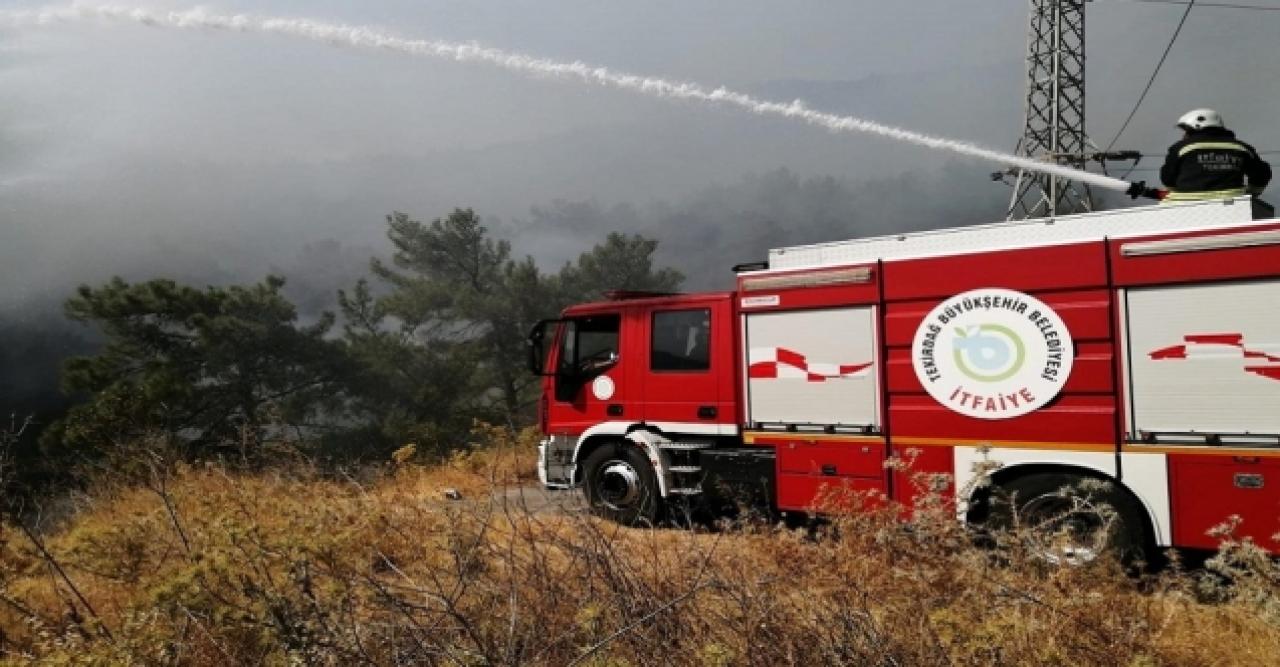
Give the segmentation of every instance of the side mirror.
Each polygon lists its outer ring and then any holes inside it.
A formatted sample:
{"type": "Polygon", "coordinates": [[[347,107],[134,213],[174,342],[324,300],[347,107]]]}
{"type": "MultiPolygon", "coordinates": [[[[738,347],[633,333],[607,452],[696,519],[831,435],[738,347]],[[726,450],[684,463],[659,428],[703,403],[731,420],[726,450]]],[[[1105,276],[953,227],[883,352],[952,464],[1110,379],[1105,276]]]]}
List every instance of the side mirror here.
{"type": "Polygon", "coordinates": [[[551,320],[543,320],[534,325],[526,340],[528,348],[528,368],[533,375],[542,376],[554,375],[556,373],[546,371],[549,352],[549,345],[554,339],[554,333],[562,320],[553,319],[551,320]]]}

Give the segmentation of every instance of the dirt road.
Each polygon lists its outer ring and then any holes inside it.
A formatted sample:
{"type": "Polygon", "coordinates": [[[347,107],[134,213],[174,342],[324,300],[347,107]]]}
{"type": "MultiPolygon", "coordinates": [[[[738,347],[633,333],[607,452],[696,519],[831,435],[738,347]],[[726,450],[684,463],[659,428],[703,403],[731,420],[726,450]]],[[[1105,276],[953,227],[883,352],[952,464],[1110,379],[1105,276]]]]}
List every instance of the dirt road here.
{"type": "Polygon", "coordinates": [[[578,489],[568,490],[548,490],[536,484],[532,486],[511,487],[497,493],[495,499],[508,503],[510,507],[526,511],[532,514],[558,513],[563,514],[587,512],[582,492],[578,489]]]}

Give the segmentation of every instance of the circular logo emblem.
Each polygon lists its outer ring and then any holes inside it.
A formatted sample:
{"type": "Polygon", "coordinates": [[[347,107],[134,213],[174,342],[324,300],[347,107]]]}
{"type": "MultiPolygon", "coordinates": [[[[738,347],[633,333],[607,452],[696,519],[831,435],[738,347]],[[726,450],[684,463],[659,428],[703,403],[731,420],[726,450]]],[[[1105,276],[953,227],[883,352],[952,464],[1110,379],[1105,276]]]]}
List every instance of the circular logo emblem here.
{"type": "Polygon", "coordinates": [[[917,329],[912,348],[913,365],[918,378],[932,397],[952,411],[980,419],[1006,419],[1023,415],[1042,407],[1056,396],[1070,375],[1074,357],[1074,345],[1066,325],[1055,311],[1035,297],[1007,289],[989,288],[969,291],[944,300],[928,314],[917,329]]]}
{"type": "Polygon", "coordinates": [[[612,379],[606,376],[602,375],[595,378],[592,383],[592,390],[593,394],[598,400],[605,401],[611,399],[615,392],[616,388],[612,379]]]}

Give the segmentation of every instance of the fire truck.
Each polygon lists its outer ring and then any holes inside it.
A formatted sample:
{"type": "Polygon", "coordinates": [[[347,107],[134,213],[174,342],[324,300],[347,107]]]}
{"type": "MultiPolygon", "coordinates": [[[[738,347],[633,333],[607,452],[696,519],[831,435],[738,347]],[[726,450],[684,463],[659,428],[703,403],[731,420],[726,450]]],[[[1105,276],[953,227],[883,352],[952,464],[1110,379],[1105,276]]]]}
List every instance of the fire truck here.
{"type": "Polygon", "coordinates": [[[911,507],[924,492],[939,492],[954,502],[961,519],[982,520],[991,489],[1008,492],[1026,514],[1061,509],[1075,487],[1101,488],[1114,511],[1113,542],[1142,547],[1217,548],[1215,528],[1231,520],[1236,534],[1276,551],[1280,514],[1280,219],[1258,220],[1247,197],[921,232],[770,250],[766,262],[737,266],[734,291],[692,294],[612,293],[603,301],[572,306],[530,333],[530,368],[542,376],[540,479],[549,488],[582,488],[593,511],[625,523],[651,521],[674,501],[711,494],[712,481],[749,483],[775,512],[810,512],[825,489],[839,488],[911,507]],[[937,482],[932,490],[915,483],[923,473],[937,482]]]}

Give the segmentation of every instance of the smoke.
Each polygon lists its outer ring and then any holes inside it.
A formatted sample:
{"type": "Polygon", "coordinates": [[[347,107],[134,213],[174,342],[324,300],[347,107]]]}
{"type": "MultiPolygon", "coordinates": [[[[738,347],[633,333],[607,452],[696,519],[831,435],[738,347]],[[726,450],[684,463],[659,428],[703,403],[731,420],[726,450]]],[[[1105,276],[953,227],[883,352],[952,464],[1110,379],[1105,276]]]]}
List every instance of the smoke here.
{"type": "Polygon", "coordinates": [[[909,173],[868,181],[806,176],[784,168],[748,175],[728,184],[700,188],[675,199],[616,203],[559,200],[533,207],[527,216],[498,227],[497,232],[512,241],[514,247],[544,259],[547,266],[572,260],[607,232],[640,233],[660,241],[656,257],[661,265],[675,267],[686,275],[686,290],[733,289],[734,275],[730,269],[734,264],[767,259],[769,248],[927,229],[994,220],[1005,214],[1002,202],[968,186],[969,170],[958,161],[950,161],[938,169],[909,173]]]}
{"type": "Polygon", "coordinates": [[[403,39],[365,27],[323,23],[308,20],[211,14],[202,9],[168,12],[105,5],[99,6],[77,5],[64,8],[0,12],[0,23],[15,26],[46,26],[64,22],[92,20],[125,21],[151,26],[178,29],[209,29],[284,35],[346,47],[380,50],[463,62],[487,64],[520,74],[576,80],[660,98],[699,102],[736,107],[758,115],[796,120],[837,133],[865,133],[1019,168],[1080,181],[1110,190],[1125,191],[1130,185],[1122,180],[1050,163],[1010,155],[970,143],[923,134],[867,120],[808,109],[800,99],[787,103],[766,100],[722,87],[710,89],[694,83],[674,81],[619,72],[578,62],[560,62],[468,43],[403,39]]]}

